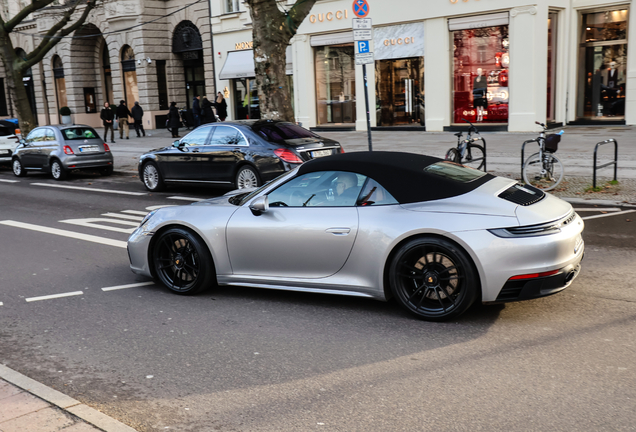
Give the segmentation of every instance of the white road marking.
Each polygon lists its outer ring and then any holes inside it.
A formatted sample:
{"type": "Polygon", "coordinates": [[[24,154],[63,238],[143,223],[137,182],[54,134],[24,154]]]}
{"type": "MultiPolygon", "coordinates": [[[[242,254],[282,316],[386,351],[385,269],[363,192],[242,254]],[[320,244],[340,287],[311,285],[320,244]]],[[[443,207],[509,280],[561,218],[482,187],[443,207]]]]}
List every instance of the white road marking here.
{"type": "Polygon", "coordinates": [[[88,191],[92,192],[96,192],[116,194],[131,195],[135,196],[148,195],[147,193],[141,192],[133,192],[114,190],[106,189],[102,189],[83,187],[66,185],[62,185],[45,183],[31,183],[31,185],[48,187],[68,189],[88,191]]]}
{"type": "Polygon", "coordinates": [[[575,208],[574,211],[578,212],[597,211],[605,211],[618,212],[622,210],[619,208],[575,208]]]}
{"type": "Polygon", "coordinates": [[[110,291],[138,287],[143,286],[152,285],[156,284],[152,281],[147,282],[137,283],[108,287],[102,288],[102,291],[110,291]]]}
{"type": "Polygon", "coordinates": [[[590,216],[582,217],[583,220],[587,220],[592,219],[604,217],[621,215],[629,213],[635,212],[636,210],[625,210],[627,211],[615,212],[604,214],[594,215],[590,216]]]}
{"type": "Polygon", "coordinates": [[[28,298],[24,299],[28,302],[38,301],[45,300],[60,298],[72,296],[83,295],[83,291],[74,291],[76,292],[72,292],[57,294],[42,296],[28,298]]]}
{"type": "Polygon", "coordinates": [[[3,306],[3,304],[4,303],[0,302],[0,306],[3,306]]]}
{"type": "Polygon", "coordinates": [[[203,201],[206,199],[198,198],[185,197],[175,196],[171,196],[173,197],[168,197],[168,199],[178,200],[191,201],[198,202],[203,201]]]}
{"type": "Polygon", "coordinates": [[[143,220],[143,217],[130,215],[125,214],[109,213],[104,213],[106,214],[102,214],[102,216],[112,217],[116,218],[120,218],[130,220],[139,221],[139,222],[143,220]]]}
{"type": "Polygon", "coordinates": [[[0,182],[11,183],[16,183],[20,181],[18,180],[14,180],[4,179],[0,179],[0,182]]]}
{"type": "Polygon", "coordinates": [[[85,218],[81,219],[74,219],[62,220],[58,222],[82,226],[93,228],[106,230],[130,234],[139,226],[139,223],[125,220],[101,218],[85,218]],[[98,223],[99,222],[103,222],[128,226],[133,228],[125,228],[115,227],[98,223]]]}
{"type": "Polygon", "coordinates": [[[122,210],[121,213],[124,213],[138,215],[144,216],[148,214],[148,211],[127,210],[122,210]]]}
{"type": "Polygon", "coordinates": [[[3,225],[26,229],[34,231],[52,234],[60,236],[82,240],[107,245],[123,248],[127,248],[127,242],[115,240],[98,236],[90,235],[43,226],[8,220],[0,221],[0,224],[3,225]]]}

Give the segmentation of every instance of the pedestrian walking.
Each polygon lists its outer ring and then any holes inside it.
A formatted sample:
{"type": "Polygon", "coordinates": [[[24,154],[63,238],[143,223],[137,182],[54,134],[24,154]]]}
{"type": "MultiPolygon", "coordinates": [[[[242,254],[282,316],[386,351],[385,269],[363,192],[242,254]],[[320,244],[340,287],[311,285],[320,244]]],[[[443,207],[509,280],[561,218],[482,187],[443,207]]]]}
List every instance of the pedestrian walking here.
{"type": "Polygon", "coordinates": [[[171,102],[168,114],[167,124],[167,128],[171,131],[173,138],[179,138],[178,131],[180,124],[180,118],[179,113],[176,102],[171,102]]]}
{"type": "Polygon", "coordinates": [[[125,100],[121,100],[116,112],[119,124],[120,138],[121,140],[126,134],[126,139],[129,139],[129,129],[128,118],[132,116],[130,111],[126,105],[125,100]]]}
{"type": "Polygon", "coordinates": [[[206,96],[204,96],[203,99],[201,106],[202,106],[202,112],[203,122],[204,124],[211,123],[216,121],[216,118],[213,109],[213,104],[208,100],[206,96]]]}
{"type": "Polygon", "coordinates": [[[145,134],[146,136],[143,126],[143,116],[144,112],[138,101],[135,101],[134,105],[131,110],[131,117],[133,118],[135,131],[136,131],[137,137],[140,137],[140,131],[145,138],[145,134]]]}
{"type": "Polygon", "coordinates": [[[192,108],[192,112],[194,120],[194,126],[195,128],[201,125],[201,115],[200,96],[198,95],[193,98],[192,108]]]}
{"type": "Polygon", "coordinates": [[[227,117],[227,104],[223,95],[221,92],[218,92],[217,97],[215,101],[215,105],[217,113],[218,116],[221,121],[225,121],[227,117]]]}
{"type": "Polygon", "coordinates": [[[104,127],[104,139],[106,142],[109,129],[111,133],[111,143],[115,143],[114,138],[114,131],[113,127],[114,113],[110,107],[108,102],[104,102],[104,106],[100,113],[100,118],[102,119],[104,127]]]}

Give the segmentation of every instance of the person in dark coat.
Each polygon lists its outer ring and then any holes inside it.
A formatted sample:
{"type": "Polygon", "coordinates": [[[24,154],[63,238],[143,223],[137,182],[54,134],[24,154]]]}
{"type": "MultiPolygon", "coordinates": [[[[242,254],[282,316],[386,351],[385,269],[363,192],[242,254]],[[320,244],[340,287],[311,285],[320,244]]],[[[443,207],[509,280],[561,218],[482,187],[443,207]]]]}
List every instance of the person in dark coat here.
{"type": "Polygon", "coordinates": [[[204,124],[211,123],[216,121],[216,118],[214,112],[212,108],[213,106],[211,102],[204,95],[203,100],[201,105],[202,107],[202,112],[203,122],[204,124]]]}
{"type": "Polygon", "coordinates": [[[201,112],[200,101],[200,97],[198,94],[197,96],[193,98],[192,107],[192,112],[194,120],[194,126],[195,128],[201,125],[201,112]]]}
{"type": "Polygon", "coordinates": [[[143,126],[143,121],[142,123],[144,113],[142,107],[140,106],[138,101],[135,101],[133,108],[131,110],[131,116],[134,121],[134,126],[137,136],[140,137],[140,130],[144,137],[146,136],[143,126]]]}
{"type": "Polygon", "coordinates": [[[228,114],[227,113],[227,104],[221,92],[218,92],[217,97],[215,101],[215,105],[217,113],[218,116],[221,121],[225,121],[226,118],[228,114]]]}
{"type": "Polygon", "coordinates": [[[117,108],[116,114],[119,122],[120,139],[123,139],[125,133],[127,139],[129,139],[129,131],[128,118],[131,117],[131,113],[127,106],[125,101],[121,99],[120,104],[117,108]]]}
{"type": "Polygon", "coordinates": [[[104,131],[104,139],[106,142],[109,129],[111,133],[111,143],[115,143],[114,138],[114,131],[113,127],[114,113],[110,107],[108,102],[105,102],[100,114],[100,118],[102,119],[105,130],[104,131]]]}
{"type": "Polygon", "coordinates": [[[176,102],[171,102],[168,114],[167,123],[167,127],[171,132],[173,138],[179,138],[178,131],[180,124],[180,118],[179,113],[176,102]]]}

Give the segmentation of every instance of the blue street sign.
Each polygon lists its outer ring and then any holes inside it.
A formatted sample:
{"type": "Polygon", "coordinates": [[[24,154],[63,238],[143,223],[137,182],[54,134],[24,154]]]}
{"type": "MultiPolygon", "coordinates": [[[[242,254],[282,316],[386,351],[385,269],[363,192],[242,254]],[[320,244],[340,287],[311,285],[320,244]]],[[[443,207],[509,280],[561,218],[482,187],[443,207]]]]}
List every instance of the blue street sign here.
{"type": "Polygon", "coordinates": [[[357,52],[360,53],[366,53],[370,52],[370,42],[368,41],[357,41],[357,52]]]}
{"type": "Polygon", "coordinates": [[[369,12],[369,5],[367,1],[368,0],[354,0],[353,3],[353,12],[358,18],[362,18],[367,16],[369,12]]]}

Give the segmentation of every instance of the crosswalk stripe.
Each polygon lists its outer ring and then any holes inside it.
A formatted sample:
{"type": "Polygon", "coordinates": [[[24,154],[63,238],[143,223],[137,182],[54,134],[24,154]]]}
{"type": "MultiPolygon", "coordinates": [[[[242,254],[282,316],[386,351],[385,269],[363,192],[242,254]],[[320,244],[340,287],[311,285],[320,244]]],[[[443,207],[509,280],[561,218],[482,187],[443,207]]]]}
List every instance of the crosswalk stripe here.
{"type": "Polygon", "coordinates": [[[206,199],[200,198],[185,197],[175,196],[171,196],[173,197],[168,197],[168,199],[178,200],[191,201],[198,202],[203,201],[206,199]]]}
{"type": "Polygon", "coordinates": [[[595,208],[591,207],[593,208],[574,208],[575,211],[578,212],[599,211],[618,212],[622,210],[619,208],[595,208]]]}
{"type": "Polygon", "coordinates": [[[127,210],[122,210],[121,213],[124,213],[138,215],[144,216],[148,214],[150,212],[148,211],[127,210]]]}
{"type": "Polygon", "coordinates": [[[105,213],[101,215],[104,216],[118,218],[124,219],[137,221],[139,222],[143,220],[143,217],[130,215],[114,213],[105,213]]]}
{"type": "Polygon", "coordinates": [[[135,196],[148,195],[147,193],[143,192],[133,192],[113,190],[83,187],[66,185],[62,185],[45,183],[31,183],[31,185],[47,187],[58,188],[96,192],[116,194],[131,195],[135,196]]]}
{"type": "Polygon", "coordinates": [[[636,210],[627,210],[625,211],[608,213],[604,214],[595,215],[583,217],[581,218],[584,220],[594,219],[604,217],[622,215],[627,213],[631,213],[636,211],[636,210]]]}
{"type": "Polygon", "coordinates": [[[18,180],[14,180],[4,179],[0,179],[0,182],[11,183],[16,183],[20,181],[18,180]]]}
{"type": "Polygon", "coordinates": [[[10,220],[0,221],[0,224],[40,232],[71,238],[107,245],[123,248],[127,248],[127,242],[91,235],[83,234],[71,231],[64,230],[43,226],[31,224],[10,220]]]}

